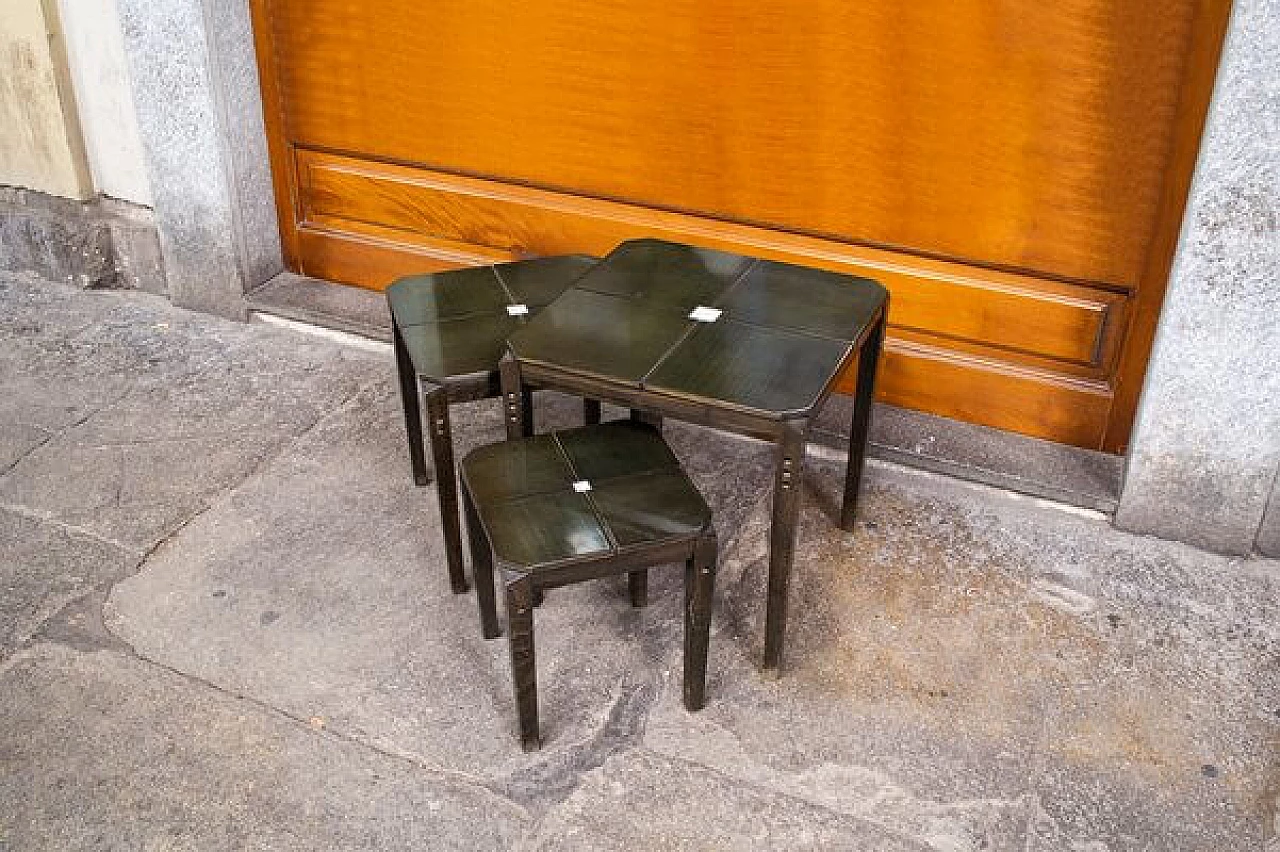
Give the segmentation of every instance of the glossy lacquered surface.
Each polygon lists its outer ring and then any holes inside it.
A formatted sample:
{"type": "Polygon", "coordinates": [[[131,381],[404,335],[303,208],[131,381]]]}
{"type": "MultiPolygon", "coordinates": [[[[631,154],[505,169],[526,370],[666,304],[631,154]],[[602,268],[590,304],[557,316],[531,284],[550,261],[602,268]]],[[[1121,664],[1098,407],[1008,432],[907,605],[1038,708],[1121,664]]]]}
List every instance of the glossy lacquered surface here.
{"type": "Polygon", "coordinates": [[[462,461],[463,474],[496,559],[508,566],[528,571],[586,557],[606,557],[627,546],[694,537],[710,523],[710,511],[655,428],[643,423],[617,421],[481,447],[462,461]]]}
{"type": "MultiPolygon", "coordinates": [[[[482,634],[488,639],[501,635],[493,584],[499,567],[505,602],[515,704],[522,746],[528,751],[540,747],[533,611],[545,589],[627,573],[632,606],[646,605],[649,568],[685,563],[685,636],[683,694],[685,707],[695,711],[703,706],[717,548],[710,510],[655,427],[635,419],[534,436],[524,434],[522,405],[512,400],[522,392],[503,388],[509,441],[475,449],[462,463],[463,504],[466,511],[482,634]]],[[[512,362],[505,357],[500,370],[505,379],[510,374],[512,362]]]]}
{"type": "MultiPolygon", "coordinates": [[[[507,335],[560,293],[595,261],[585,256],[561,256],[434,274],[420,274],[400,279],[387,289],[387,299],[393,322],[393,347],[415,484],[429,484],[424,438],[429,435],[450,581],[455,594],[466,590],[449,410],[450,403],[487,398],[496,394],[498,362],[505,349],[507,335]],[[426,404],[424,429],[423,396],[426,404]]],[[[599,403],[584,400],[584,415],[589,422],[599,421],[599,403]]],[[[521,405],[532,405],[528,395],[521,395],[521,405]]]]}
{"type": "Polygon", "coordinates": [[[505,348],[507,336],[559,295],[596,261],[586,256],[569,255],[401,278],[387,288],[387,299],[393,318],[418,375],[437,380],[494,370],[505,348]],[[529,312],[513,315],[508,308],[523,305],[529,312]]]}
{"type": "Polygon", "coordinates": [[[654,240],[627,241],[580,278],[536,318],[510,335],[510,346],[517,359],[627,384],[639,389],[685,397],[776,417],[807,415],[819,403],[856,342],[881,315],[888,293],[876,281],[654,240]],[[689,317],[696,307],[719,310],[716,320],[702,323],[689,317]]]}

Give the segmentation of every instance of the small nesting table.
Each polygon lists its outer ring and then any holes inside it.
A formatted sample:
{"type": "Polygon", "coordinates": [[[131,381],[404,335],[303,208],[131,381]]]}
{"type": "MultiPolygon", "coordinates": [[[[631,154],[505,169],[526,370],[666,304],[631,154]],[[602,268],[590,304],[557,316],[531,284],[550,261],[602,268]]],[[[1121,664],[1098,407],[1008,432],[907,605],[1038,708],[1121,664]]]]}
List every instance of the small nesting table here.
{"type": "Polygon", "coordinates": [[[520,402],[529,388],[554,388],[660,416],[665,415],[770,441],[777,446],[773,497],[767,608],[763,668],[776,672],[782,657],[788,589],[796,536],[800,484],[810,420],[829,395],[842,372],[856,360],[858,369],[840,526],[852,530],[863,463],[874,384],[886,326],[888,291],[872,280],[655,240],[624,242],[509,338],[509,351],[500,364],[508,437],[519,437],[526,429],[527,408],[520,402]]]}
{"type": "MultiPolygon", "coordinates": [[[[419,392],[425,396],[449,576],[454,593],[467,591],[463,562],[449,404],[499,396],[498,362],[506,347],[506,337],[561,294],[567,286],[596,262],[593,258],[577,255],[530,260],[402,278],[389,286],[386,292],[392,321],[393,342],[414,480],[419,487],[431,482],[426,465],[419,392]]],[[[519,392],[523,429],[532,430],[531,394],[519,392]]],[[[600,422],[599,401],[584,400],[584,417],[589,424],[600,422]]]]}
{"type": "Polygon", "coordinates": [[[541,590],[627,572],[632,605],[645,605],[648,567],[680,562],[686,564],[684,703],[691,710],[702,708],[716,560],[716,541],[709,508],[653,425],[624,420],[498,443],[472,451],[462,462],[462,485],[483,636],[494,639],[500,632],[495,605],[494,562],[501,570],[504,582],[512,672],[522,745],[528,751],[539,747],[533,608],[541,590]]]}

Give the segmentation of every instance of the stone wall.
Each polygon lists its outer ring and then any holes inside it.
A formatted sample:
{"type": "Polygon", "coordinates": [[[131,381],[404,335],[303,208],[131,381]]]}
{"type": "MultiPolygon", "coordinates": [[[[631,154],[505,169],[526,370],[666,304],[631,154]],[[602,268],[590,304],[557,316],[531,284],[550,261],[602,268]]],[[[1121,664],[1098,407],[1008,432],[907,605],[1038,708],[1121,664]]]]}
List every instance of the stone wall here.
{"type": "Polygon", "coordinates": [[[147,207],[153,204],[125,59],[122,32],[116,0],[58,0],[67,60],[94,190],[108,197],[147,207]]]}
{"type": "Polygon", "coordinates": [[[84,288],[138,289],[164,295],[167,284],[151,209],[108,198],[98,198],[83,202],[23,189],[0,187],[0,270],[33,273],[44,279],[64,282],[84,288]]]}
{"type": "Polygon", "coordinates": [[[1256,549],[1280,556],[1280,498],[1275,492],[1280,459],[1280,78],[1275,45],[1280,44],[1280,0],[1236,0],[1213,101],[1136,424],[1117,521],[1118,526],[1229,553],[1246,554],[1256,549]]]}
{"type": "Polygon", "coordinates": [[[83,287],[127,287],[163,293],[167,288],[150,201],[150,192],[125,62],[119,17],[113,0],[0,0],[0,270],[26,272],[83,287]]]}
{"type": "Polygon", "coordinates": [[[65,197],[83,199],[93,195],[67,69],[62,53],[56,14],[48,14],[41,0],[3,0],[0,4],[0,185],[33,189],[65,197]]]}
{"type": "Polygon", "coordinates": [[[241,0],[118,0],[139,127],[146,154],[170,297],[178,305],[237,318],[246,316],[244,293],[283,271],[248,2],[241,0]]]}

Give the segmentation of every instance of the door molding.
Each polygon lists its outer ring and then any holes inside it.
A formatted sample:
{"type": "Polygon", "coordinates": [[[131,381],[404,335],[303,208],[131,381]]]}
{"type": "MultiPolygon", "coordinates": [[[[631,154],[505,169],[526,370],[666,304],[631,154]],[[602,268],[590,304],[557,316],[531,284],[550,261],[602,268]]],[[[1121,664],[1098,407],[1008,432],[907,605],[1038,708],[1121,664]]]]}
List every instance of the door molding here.
{"type": "MultiPolygon", "coordinates": [[[[859,242],[826,239],[433,169],[342,157],[342,152],[306,149],[290,139],[272,23],[272,0],[251,0],[284,257],[293,271],[376,287],[403,272],[488,262],[553,251],[608,251],[611,241],[647,233],[891,279],[898,274],[913,285],[894,290],[894,328],[888,350],[903,363],[936,365],[946,360],[983,398],[975,402],[956,389],[954,400],[926,406],[937,413],[1111,452],[1126,450],[1185,202],[1230,8],[1229,0],[1195,0],[1191,45],[1178,89],[1176,122],[1152,238],[1137,288],[1078,284],[1047,277],[889,251],[859,242]],[[1045,405],[1009,404],[995,384],[976,377],[1033,382],[1045,405]],[[983,295],[973,316],[943,317],[946,287],[963,287],[983,295]],[[1051,410],[1063,393],[1073,398],[1065,409],[1086,421],[1070,428],[1051,410]],[[1037,308],[1000,329],[1001,312],[1029,302],[1037,308]],[[935,321],[927,328],[910,317],[927,315],[931,304],[935,321]],[[577,240],[560,239],[571,220],[579,230],[577,240]]],[[[924,399],[914,392],[892,393],[893,381],[885,382],[884,400],[917,407],[924,399]]],[[[890,368],[890,375],[917,376],[915,370],[890,368]]],[[[933,392],[943,398],[949,389],[933,381],[933,392]]]]}

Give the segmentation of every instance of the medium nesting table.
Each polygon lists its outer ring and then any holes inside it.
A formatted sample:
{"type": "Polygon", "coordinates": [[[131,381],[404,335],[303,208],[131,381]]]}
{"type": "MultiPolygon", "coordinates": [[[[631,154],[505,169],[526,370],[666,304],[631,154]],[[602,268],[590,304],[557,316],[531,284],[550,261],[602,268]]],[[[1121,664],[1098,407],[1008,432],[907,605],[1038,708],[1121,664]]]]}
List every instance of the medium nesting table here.
{"type": "Polygon", "coordinates": [[[763,668],[776,672],[782,659],[789,580],[795,545],[800,482],[811,418],[826,400],[843,371],[856,360],[858,368],[840,527],[853,529],[876,372],[884,337],[888,304],[887,290],[872,280],[655,240],[637,240],[621,244],[508,339],[509,350],[500,367],[508,437],[517,439],[527,431],[528,407],[521,403],[530,388],[552,388],[646,412],[731,431],[775,443],[776,453],[763,668]]]}
{"type": "MultiPolygon", "coordinates": [[[[419,391],[425,396],[449,576],[454,593],[467,591],[461,544],[457,490],[449,411],[450,404],[496,397],[500,393],[498,362],[506,348],[506,337],[563,292],[567,286],[597,261],[587,256],[560,256],[401,278],[386,289],[392,322],[394,349],[414,479],[420,487],[430,482],[426,464],[419,391]]],[[[531,394],[520,393],[523,428],[532,430],[531,394]]],[[[589,424],[600,422],[599,401],[584,400],[584,417],[589,424]]]]}

